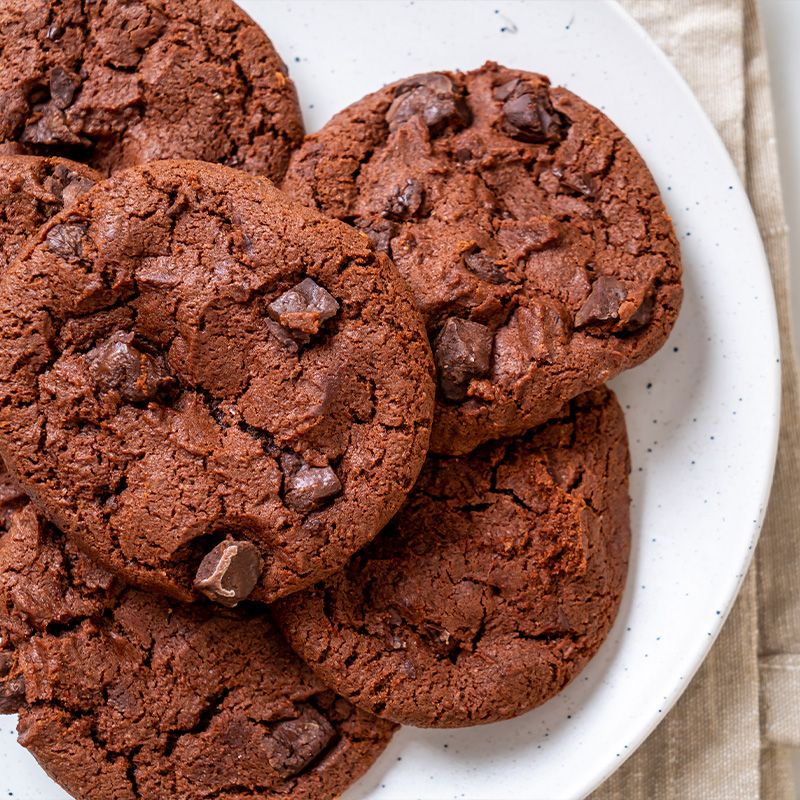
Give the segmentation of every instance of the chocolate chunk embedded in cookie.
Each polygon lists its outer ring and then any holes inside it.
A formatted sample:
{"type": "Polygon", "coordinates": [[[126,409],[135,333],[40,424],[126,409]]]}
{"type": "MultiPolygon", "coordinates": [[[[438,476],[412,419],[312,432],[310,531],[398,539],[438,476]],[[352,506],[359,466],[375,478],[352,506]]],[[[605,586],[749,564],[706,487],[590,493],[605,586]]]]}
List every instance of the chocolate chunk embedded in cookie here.
{"type": "Polygon", "coordinates": [[[224,163],[277,181],[284,175],[291,152],[303,138],[303,125],[296,92],[285,67],[263,31],[230,0],[155,0],[84,2],[77,0],[5,0],[0,7],[0,144],[15,142],[27,153],[42,155],[63,155],[86,162],[104,174],[134,164],[164,158],[193,158],[224,163]]]}
{"type": "Polygon", "coordinates": [[[602,388],[580,396],[569,403],[566,414],[518,438],[485,445],[466,457],[430,456],[414,490],[388,527],[341,571],[319,584],[275,603],[275,615],[290,644],[329,685],[362,708],[400,723],[424,727],[459,727],[514,717],[546,701],[570,682],[600,647],[616,615],[626,576],[630,536],[628,484],[629,460],[623,414],[611,393],[602,388]]]}
{"type": "Polygon", "coordinates": [[[359,710],[327,688],[288,648],[266,614],[252,607],[235,611],[178,604],[126,587],[94,564],[28,507],[15,515],[11,529],[0,538],[0,713],[19,713],[19,740],[58,783],[80,800],[198,800],[213,797],[247,800],[275,796],[293,800],[335,797],[365,772],[387,744],[395,726],[359,710]]]}
{"type": "Polygon", "coordinates": [[[27,241],[46,221],[72,203],[103,177],[85,165],[59,158],[42,158],[31,156],[0,156],[0,276],[19,253],[27,241]]]}
{"type": "Polygon", "coordinates": [[[391,262],[348,226],[293,204],[267,182],[222,166],[197,162],[158,162],[116,173],[43,226],[27,255],[8,268],[0,293],[0,452],[20,483],[50,518],[100,563],[130,582],[186,600],[205,595],[232,606],[245,597],[269,601],[314,582],[338,568],[389,520],[413,484],[425,457],[433,409],[433,364],[422,321],[391,262]]]}
{"type": "Polygon", "coordinates": [[[490,439],[516,435],[556,415],[570,398],[645,360],[663,344],[677,316],[682,296],[680,255],[673,227],[649,170],[624,134],[601,112],[563,88],[553,88],[543,76],[489,64],[470,73],[430,73],[392,84],[350,106],[309,138],[294,156],[282,187],[297,200],[351,223],[371,237],[377,248],[390,255],[409,284],[425,319],[436,356],[439,392],[430,450],[459,455],[490,439]]]}

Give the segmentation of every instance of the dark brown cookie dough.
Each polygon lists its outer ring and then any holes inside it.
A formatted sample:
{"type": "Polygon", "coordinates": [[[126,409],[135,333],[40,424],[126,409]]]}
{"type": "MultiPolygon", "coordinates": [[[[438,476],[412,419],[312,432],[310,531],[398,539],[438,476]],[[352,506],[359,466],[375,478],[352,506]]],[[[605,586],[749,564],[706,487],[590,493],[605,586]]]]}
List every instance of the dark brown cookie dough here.
{"type": "Polygon", "coordinates": [[[425,458],[433,409],[433,365],[421,318],[390,261],[350,227],[292,203],[265,181],[222,166],[197,162],[157,162],[123,171],[102,182],[42,228],[24,257],[9,267],[0,286],[0,453],[22,486],[50,519],[104,566],[134,584],[188,600],[202,593],[231,606],[244,597],[268,601],[306,586],[340,567],[388,521],[412,486],[425,458]]]}
{"type": "Polygon", "coordinates": [[[295,154],[283,186],[295,199],[357,226],[392,258],[409,284],[426,321],[438,369],[438,398],[430,450],[459,455],[492,438],[515,435],[558,414],[564,402],[649,357],[663,344],[675,320],[682,297],[680,255],[673,227],[647,167],[626,137],[605,115],[563,88],[551,88],[545,77],[489,64],[471,73],[431,73],[387,86],[341,112],[295,154]]]}
{"type": "Polygon", "coordinates": [[[31,236],[51,217],[73,202],[102,178],[100,174],[85,165],[59,158],[42,158],[31,156],[0,156],[0,276],[14,259],[31,236]]]}
{"type": "Polygon", "coordinates": [[[0,540],[0,712],[19,712],[19,740],[54,779],[77,798],[89,800],[190,800],[213,797],[231,800],[333,798],[364,773],[388,743],[395,726],[359,710],[329,690],[288,648],[266,614],[254,607],[234,611],[181,605],[127,587],[99,568],[38,517],[31,505],[16,514],[10,529],[0,540]]]}
{"type": "Polygon", "coordinates": [[[286,68],[261,29],[230,0],[101,0],[89,3],[82,0],[5,0],[0,6],[0,145],[16,142],[26,152],[41,155],[61,155],[85,162],[104,174],[135,164],[165,158],[191,158],[224,163],[277,181],[283,176],[292,150],[303,140],[303,126],[296,93],[286,68]]]}
{"type": "Polygon", "coordinates": [[[430,456],[408,501],[383,532],[340,572],[317,585],[274,604],[275,616],[291,645],[328,684],[360,707],[394,721],[422,727],[458,727],[512,718],[544,702],[566,686],[592,657],[606,637],[618,609],[627,569],[630,533],[628,485],[629,459],[623,415],[611,392],[599,388],[568,403],[567,414],[527,433],[524,437],[493,443],[462,457],[430,456]]]}

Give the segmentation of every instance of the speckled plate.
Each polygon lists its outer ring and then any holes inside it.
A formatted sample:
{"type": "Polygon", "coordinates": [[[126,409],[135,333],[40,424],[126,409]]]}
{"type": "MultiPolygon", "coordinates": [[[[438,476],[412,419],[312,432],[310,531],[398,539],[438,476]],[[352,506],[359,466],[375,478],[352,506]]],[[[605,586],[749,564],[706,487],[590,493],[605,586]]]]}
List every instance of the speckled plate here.
{"type": "MultiPolygon", "coordinates": [[[[321,127],[332,114],[383,84],[414,73],[439,69],[473,69],[490,58],[511,67],[543,72],[601,108],[627,133],[653,170],[684,247],[686,297],[680,319],[667,345],[652,360],[613,382],[627,415],[632,450],[633,550],[626,596],[610,637],[590,666],[558,697],[516,720],[459,731],[402,730],[373,769],[346,794],[348,800],[390,798],[533,798],[540,800],[583,797],[621,764],[672,706],[705,656],[728,613],[753,552],[768,495],[776,447],[779,406],[779,373],[776,317],[767,266],[751,209],[733,166],[717,134],[687,86],[646,34],[617,5],[601,0],[549,2],[392,2],[242,0],[243,7],[267,30],[297,82],[309,131],[321,127]]],[[[0,795],[35,800],[66,798],[14,741],[11,717],[0,728],[0,795]]]]}

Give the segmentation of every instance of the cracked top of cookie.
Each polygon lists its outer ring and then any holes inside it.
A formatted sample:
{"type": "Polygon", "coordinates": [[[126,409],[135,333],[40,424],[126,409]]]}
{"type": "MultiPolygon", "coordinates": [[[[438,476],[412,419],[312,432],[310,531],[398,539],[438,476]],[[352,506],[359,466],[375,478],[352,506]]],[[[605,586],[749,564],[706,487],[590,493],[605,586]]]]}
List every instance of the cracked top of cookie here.
{"type": "Polygon", "coordinates": [[[295,153],[282,188],[297,200],[356,226],[372,238],[378,249],[390,255],[409,285],[426,322],[437,365],[438,395],[431,450],[459,455],[492,438],[515,435],[558,414],[567,400],[649,357],[663,344],[675,321],[682,297],[680,253],[673,227],[648,168],[626,137],[605,115],[565,89],[551,87],[546,77],[489,63],[472,73],[428,73],[389,85],[338,114],[295,153]]]}
{"type": "Polygon", "coordinates": [[[236,610],[182,605],[132,589],[94,564],[28,506],[14,514],[10,529],[0,537],[0,713],[19,713],[19,742],[29,749],[46,771],[76,798],[112,798],[116,800],[153,800],[222,797],[240,800],[279,796],[291,800],[336,796],[368,769],[389,741],[394,725],[358,710],[331,691],[291,652],[267,615],[250,606],[236,610]]]}
{"type": "Polygon", "coordinates": [[[85,165],[57,157],[49,158],[30,156],[0,156],[0,276],[20,252],[25,244],[48,219],[76,200],[103,177],[85,165]]]}
{"type": "Polygon", "coordinates": [[[276,180],[283,176],[291,153],[303,138],[303,126],[296,93],[286,68],[261,29],[230,0],[139,0],[130,3],[125,0],[5,0],[0,8],[0,147],[37,155],[60,155],[87,163],[104,174],[142,162],[166,158],[191,158],[219,162],[276,180]]]}
{"type": "Polygon", "coordinates": [[[231,607],[245,597],[269,602],[328,575],[375,535],[397,509],[414,482],[425,457],[433,408],[433,364],[421,319],[390,261],[352,228],[291,203],[267,182],[219,165],[167,161],[131,168],[103,181],[47,223],[0,283],[0,453],[23,488],[57,525],[103,565],[132,583],[190,601],[202,595],[231,607]]]}
{"type": "Polygon", "coordinates": [[[399,723],[423,727],[457,727],[508,719],[541,704],[563,688],[581,670],[603,642],[616,615],[626,577],[630,535],[628,481],[630,465],[623,415],[611,391],[599,388],[572,400],[564,415],[516,439],[487,444],[465,457],[430,456],[411,495],[387,528],[340,572],[315,586],[275,603],[274,614],[291,645],[329,685],[360,707],[399,723]]]}

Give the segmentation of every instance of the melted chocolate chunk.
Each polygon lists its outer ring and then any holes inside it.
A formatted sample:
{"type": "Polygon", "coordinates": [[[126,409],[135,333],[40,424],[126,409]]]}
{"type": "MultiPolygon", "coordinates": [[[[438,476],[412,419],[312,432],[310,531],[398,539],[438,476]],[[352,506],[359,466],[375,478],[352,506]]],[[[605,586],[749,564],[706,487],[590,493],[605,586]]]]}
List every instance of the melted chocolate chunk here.
{"type": "Polygon", "coordinates": [[[53,103],[60,109],[65,109],[72,103],[74,94],[80,83],[79,77],[69,73],[61,66],[52,67],[50,74],[50,93],[53,103]]]}
{"type": "Polygon", "coordinates": [[[434,359],[437,371],[439,386],[446,399],[457,402],[462,400],[466,397],[469,384],[472,379],[481,377],[489,371],[493,344],[493,333],[487,326],[450,316],[434,341],[434,359]]]}
{"type": "Polygon", "coordinates": [[[390,198],[386,209],[381,213],[384,218],[397,221],[404,221],[413,218],[421,207],[423,199],[423,190],[419,182],[414,179],[407,179],[405,184],[397,188],[390,198]]]}
{"type": "Polygon", "coordinates": [[[159,392],[172,386],[175,380],[167,371],[161,360],[141,351],[132,345],[133,334],[119,331],[112,335],[107,341],[90,351],[86,357],[89,364],[89,370],[98,389],[103,392],[117,392],[125,402],[139,402],[153,400],[159,392]]]}
{"type": "Polygon", "coordinates": [[[231,609],[250,595],[258,581],[263,569],[263,563],[258,550],[252,543],[245,541],[238,542],[231,540],[226,540],[214,547],[203,559],[198,569],[193,586],[212,600],[231,609]]]}
{"type": "Polygon", "coordinates": [[[495,91],[495,97],[503,102],[502,110],[504,130],[513,138],[530,143],[542,143],[558,141],[563,136],[564,123],[562,117],[554,109],[546,88],[542,86],[535,86],[524,80],[518,79],[503,85],[495,91]]]}
{"type": "Polygon", "coordinates": [[[68,222],[53,226],[46,235],[46,243],[49,250],[65,260],[78,259],[83,255],[83,244],[87,237],[88,231],[88,225],[83,222],[68,222]]]}
{"type": "Polygon", "coordinates": [[[309,467],[301,457],[295,454],[288,454],[281,457],[281,465],[286,477],[285,486],[285,501],[287,505],[300,513],[307,513],[321,506],[325,501],[339,493],[342,489],[342,485],[332,468],[328,466],[320,468],[309,467]]]}
{"type": "Polygon", "coordinates": [[[579,327],[586,325],[615,323],[619,318],[620,306],[627,296],[627,290],[623,282],[611,276],[602,275],[595,280],[590,293],[577,313],[574,326],[579,327]]]}
{"type": "Polygon", "coordinates": [[[385,116],[388,123],[390,132],[394,132],[410,119],[419,115],[432,132],[437,133],[449,124],[458,125],[468,125],[472,118],[462,92],[457,90],[450,78],[440,73],[429,73],[408,80],[398,86],[395,93],[395,98],[387,111],[385,116]]]}
{"type": "Polygon", "coordinates": [[[467,269],[483,281],[493,284],[504,284],[510,282],[508,276],[492,259],[482,252],[477,252],[468,254],[464,256],[464,262],[467,269]]]}
{"type": "Polygon", "coordinates": [[[318,333],[322,323],[336,314],[339,309],[339,304],[332,295],[310,278],[306,278],[268,305],[268,315],[285,328],[301,335],[309,335],[318,333]]]}
{"type": "Polygon", "coordinates": [[[323,752],[336,735],[333,727],[328,720],[314,708],[306,707],[297,719],[282,722],[276,726],[272,733],[274,745],[274,750],[268,757],[270,765],[280,776],[286,778],[300,773],[323,752]]]}

